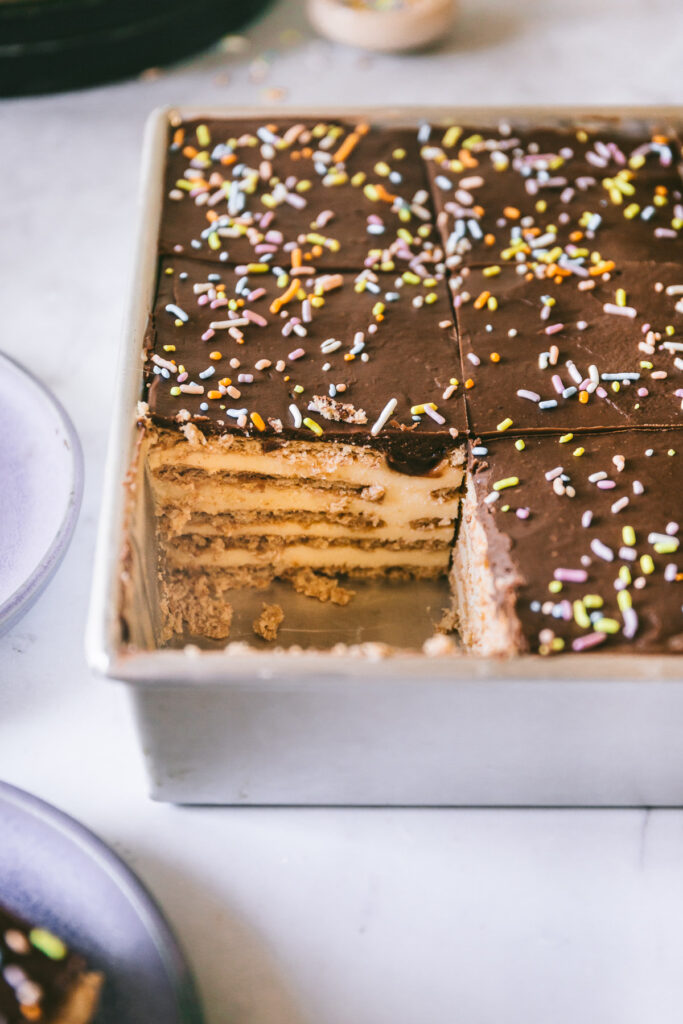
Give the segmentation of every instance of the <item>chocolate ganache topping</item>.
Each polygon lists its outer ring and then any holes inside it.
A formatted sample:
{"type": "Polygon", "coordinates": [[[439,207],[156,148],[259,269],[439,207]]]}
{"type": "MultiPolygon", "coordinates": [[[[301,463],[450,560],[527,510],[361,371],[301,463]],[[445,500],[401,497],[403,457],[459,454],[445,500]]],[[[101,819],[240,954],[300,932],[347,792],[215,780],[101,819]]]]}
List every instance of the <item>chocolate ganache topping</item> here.
{"type": "Polygon", "coordinates": [[[206,434],[235,433],[259,438],[269,448],[293,439],[372,446],[385,452],[390,466],[403,473],[430,474],[452,448],[467,445],[477,502],[500,601],[519,622],[523,646],[542,653],[626,644],[637,650],[681,650],[679,526],[683,519],[683,339],[683,212],[680,137],[666,125],[550,128],[501,124],[496,130],[450,123],[405,129],[358,122],[286,118],[187,121],[171,116],[155,302],[146,338],[144,396],[153,422],[172,428],[190,421],[206,434]]]}

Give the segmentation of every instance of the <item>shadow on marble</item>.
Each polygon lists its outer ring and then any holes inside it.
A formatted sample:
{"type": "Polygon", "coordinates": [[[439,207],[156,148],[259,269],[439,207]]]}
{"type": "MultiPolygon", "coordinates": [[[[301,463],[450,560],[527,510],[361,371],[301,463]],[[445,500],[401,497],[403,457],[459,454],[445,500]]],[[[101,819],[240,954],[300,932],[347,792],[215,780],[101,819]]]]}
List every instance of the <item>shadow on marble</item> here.
{"type": "Polygon", "coordinates": [[[206,1024],[312,1024],[301,1011],[266,941],[223,894],[216,892],[204,878],[195,876],[163,859],[156,850],[135,845],[134,851],[127,844],[111,843],[116,852],[131,864],[158,901],[169,920],[192,969],[204,1011],[206,1024]]]}

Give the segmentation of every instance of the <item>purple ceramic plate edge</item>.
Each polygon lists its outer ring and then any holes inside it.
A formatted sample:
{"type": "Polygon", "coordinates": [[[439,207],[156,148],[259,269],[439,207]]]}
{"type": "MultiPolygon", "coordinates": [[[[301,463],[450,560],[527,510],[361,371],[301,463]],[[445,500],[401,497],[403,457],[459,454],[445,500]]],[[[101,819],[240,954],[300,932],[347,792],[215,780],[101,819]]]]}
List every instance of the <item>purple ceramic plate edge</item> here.
{"type": "Polygon", "coordinates": [[[92,859],[115,884],[128,901],[144,925],[164,966],[177,1001],[180,1018],[184,1024],[205,1024],[195,983],[187,961],[174,934],[159,905],[131,868],[102,840],[85,826],[65,812],[26,791],[0,780],[0,801],[4,801],[40,820],[75,844],[92,859]]]}
{"type": "Polygon", "coordinates": [[[13,594],[0,605],[0,635],[6,633],[32,606],[44,590],[61,563],[68,549],[76,524],[82,501],[84,480],[84,464],[81,442],[72,421],[59,399],[29,370],[6,353],[0,351],[0,359],[4,359],[40,389],[56,412],[64,430],[72,457],[73,474],[69,499],[62,522],[50,546],[35,569],[13,594]]]}

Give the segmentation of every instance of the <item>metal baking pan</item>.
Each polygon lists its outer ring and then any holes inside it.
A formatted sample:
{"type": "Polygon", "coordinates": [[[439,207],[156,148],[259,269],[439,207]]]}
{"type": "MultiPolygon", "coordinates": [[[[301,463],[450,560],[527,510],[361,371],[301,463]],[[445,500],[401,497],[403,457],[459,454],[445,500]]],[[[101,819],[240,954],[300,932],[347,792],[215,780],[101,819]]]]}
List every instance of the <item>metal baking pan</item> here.
{"type": "MultiPolygon", "coordinates": [[[[128,314],[125,324],[87,635],[88,660],[95,671],[128,686],[147,764],[152,798],[179,803],[327,805],[483,805],[683,806],[683,660],[679,657],[593,653],[546,658],[527,656],[502,661],[459,654],[431,658],[420,652],[418,632],[430,628],[413,610],[424,607],[427,618],[438,610],[443,593],[439,585],[391,600],[371,588],[360,594],[352,632],[327,612],[294,611],[288,650],[270,650],[241,642],[222,649],[155,649],[155,557],[149,502],[142,471],[135,469],[135,411],[140,392],[142,339],[154,295],[167,128],[171,110],[153,112],[146,131],[136,253],[128,314]],[[406,639],[409,625],[417,649],[378,656],[377,635],[406,639]],[[132,554],[126,583],[128,631],[121,615],[121,554],[125,547],[132,554]],[[336,639],[357,646],[333,650],[336,639]]],[[[380,123],[416,124],[421,120],[474,122],[493,128],[502,118],[518,124],[590,124],[681,128],[678,108],[461,108],[329,110],[283,112],[302,117],[364,116],[380,123]]],[[[182,109],[182,117],[264,117],[264,110],[182,109]]],[[[241,593],[237,607],[245,623],[262,594],[241,593]]]]}

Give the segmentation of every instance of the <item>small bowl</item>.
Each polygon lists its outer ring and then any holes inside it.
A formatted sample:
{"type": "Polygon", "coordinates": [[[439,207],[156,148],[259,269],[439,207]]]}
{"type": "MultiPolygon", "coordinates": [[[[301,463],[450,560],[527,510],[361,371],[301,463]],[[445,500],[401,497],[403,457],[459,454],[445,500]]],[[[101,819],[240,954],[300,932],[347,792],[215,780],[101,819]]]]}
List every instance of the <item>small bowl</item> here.
{"type": "Polygon", "coordinates": [[[419,49],[435,42],[449,30],[454,16],[455,6],[453,0],[405,0],[401,6],[381,8],[360,5],[356,6],[345,0],[308,0],[308,11],[311,22],[321,34],[334,41],[382,52],[397,52],[419,49]]]}

